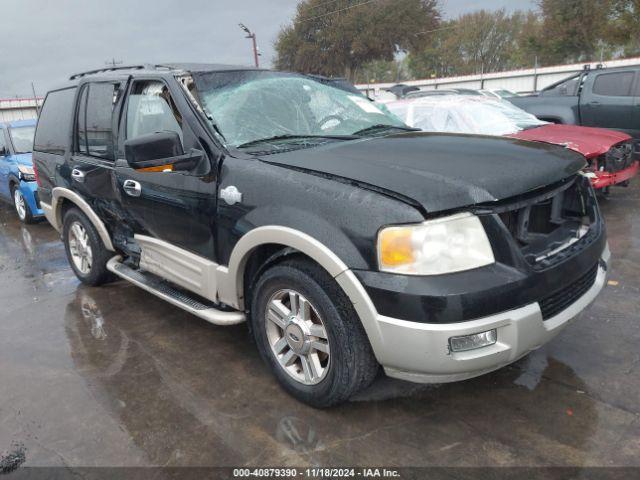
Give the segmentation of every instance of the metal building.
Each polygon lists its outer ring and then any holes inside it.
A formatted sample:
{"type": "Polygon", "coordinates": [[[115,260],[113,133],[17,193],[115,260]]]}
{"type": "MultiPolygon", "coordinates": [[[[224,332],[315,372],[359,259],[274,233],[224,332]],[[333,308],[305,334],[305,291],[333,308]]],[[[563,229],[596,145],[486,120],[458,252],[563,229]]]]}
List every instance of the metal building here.
{"type": "Polygon", "coordinates": [[[31,119],[37,118],[38,112],[38,107],[42,105],[43,98],[10,98],[8,99],[0,99],[0,122],[31,119]]]}
{"type": "MultiPolygon", "coordinates": [[[[506,89],[523,94],[535,92],[548,86],[584,69],[588,65],[592,68],[596,68],[599,64],[595,63],[590,64],[585,64],[576,64],[517,70],[479,75],[474,75],[407,81],[401,82],[406,85],[418,87],[423,90],[454,88],[487,89],[506,89]]],[[[359,89],[373,97],[379,96],[380,92],[396,84],[394,83],[379,83],[377,84],[366,84],[356,85],[359,89]]],[[[604,62],[603,67],[608,68],[640,65],[640,57],[604,62]]]]}

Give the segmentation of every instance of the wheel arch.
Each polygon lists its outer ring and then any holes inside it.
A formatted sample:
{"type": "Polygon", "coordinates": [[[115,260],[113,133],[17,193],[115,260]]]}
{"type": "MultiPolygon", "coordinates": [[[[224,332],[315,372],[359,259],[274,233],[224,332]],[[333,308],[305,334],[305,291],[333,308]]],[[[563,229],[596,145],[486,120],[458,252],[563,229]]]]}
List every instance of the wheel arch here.
{"type": "Polygon", "coordinates": [[[305,233],[291,228],[280,226],[263,226],[251,230],[240,239],[233,249],[227,267],[218,267],[218,273],[225,279],[219,283],[219,294],[221,301],[239,309],[244,309],[244,288],[246,268],[251,257],[259,248],[263,247],[290,249],[305,255],[321,266],[334,278],[349,269],[347,265],[334,253],[327,247],[316,239],[305,233]]]}
{"type": "Polygon", "coordinates": [[[55,229],[61,232],[64,219],[64,213],[68,208],[75,207],[79,208],[87,217],[97,230],[99,236],[107,250],[115,252],[109,233],[105,225],[88,203],[78,194],[68,189],[60,187],[55,187],[52,192],[52,202],[50,210],[45,208],[45,213],[49,210],[47,218],[55,229]]]}
{"type": "Polygon", "coordinates": [[[220,266],[217,270],[218,281],[218,295],[221,302],[240,310],[246,310],[245,299],[245,278],[248,264],[254,254],[263,248],[263,257],[267,262],[271,259],[276,260],[289,254],[300,254],[310,259],[326,270],[333,277],[352,304],[363,326],[376,355],[383,342],[377,319],[378,314],[368,294],[356,276],[342,260],[328,247],[308,234],[291,228],[280,226],[263,226],[252,230],[243,236],[234,247],[227,267],[220,266]]]}

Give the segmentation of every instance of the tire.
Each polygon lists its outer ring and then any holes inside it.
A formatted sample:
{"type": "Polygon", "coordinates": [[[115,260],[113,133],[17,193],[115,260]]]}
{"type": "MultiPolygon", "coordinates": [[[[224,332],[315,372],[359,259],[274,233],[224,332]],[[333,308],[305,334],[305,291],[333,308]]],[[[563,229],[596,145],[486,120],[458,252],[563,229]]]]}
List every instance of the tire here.
{"type": "Polygon", "coordinates": [[[373,381],[379,368],[362,325],[351,303],[333,278],[324,269],[313,263],[302,259],[283,262],[266,270],[254,285],[250,313],[252,331],[261,356],[286,391],[299,400],[314,407],[328,407],[344,402],[373,381]],[[296,303],[304,306],[305,300],[310,304],[308,309],[292,307],[292,294],[296,303]],[[305,357],[308,368],[304,369],[305,357]]]}
{"type": "Polygon", "coordinates": [[[608,199],[610,196],[611,192],[611,188],[612,187],[608,186],[597,190],[596,191],[597,196],[602,199],[608,199]]]}
{"type": "Polygon", "coordinates": [[[96,286],[101,285],[111,280],[112,276],[106,267],[108,260],[115,254],[106,249],[95,228],[86,216],[78,208],[71,208],[65,213],[63,223],[63,241],[68,261],[78,279],[83,283],[90,286],[96,286]]]}
{"type": "Polygon", "coordinates": [[[26,224],[30,224],[35,223],[34,217],[29,205],[23,195],[18,186],[14,184],[10,189],[11,193],[11,197],[13,201],[14,207],[19,218],[22,223],[26,224]]]}

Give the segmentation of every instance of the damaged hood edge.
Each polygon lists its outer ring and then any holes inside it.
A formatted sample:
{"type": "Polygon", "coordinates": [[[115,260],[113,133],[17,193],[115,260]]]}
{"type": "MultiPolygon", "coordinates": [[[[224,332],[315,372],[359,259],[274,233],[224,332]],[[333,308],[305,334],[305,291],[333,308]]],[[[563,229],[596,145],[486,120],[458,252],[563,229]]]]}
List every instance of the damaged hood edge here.
{"type": "Polygon", "coordinates": [[[536,143],[498,137],[437,133],[412,132],[345,142],[337,142],[313,148],[273,154],[259,159],[264,162],[328,177],[347,183],[354,183],[364,188],[396,198],[421,210],[423,214],[440,212],[509,199],[553,184],[579,172],[586,164],[584,157],[572,151],[543,143],[536,143]]]}

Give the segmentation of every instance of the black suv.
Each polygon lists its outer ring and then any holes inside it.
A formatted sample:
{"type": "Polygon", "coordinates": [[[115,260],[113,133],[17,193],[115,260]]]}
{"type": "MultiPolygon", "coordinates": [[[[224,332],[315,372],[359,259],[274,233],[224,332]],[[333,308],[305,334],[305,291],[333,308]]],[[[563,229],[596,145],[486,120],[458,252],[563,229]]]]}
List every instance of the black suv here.
{"type": "Polygon", "coordinates": [[[365,98],[299,74],[214,65],[146,65],[89,72],[72,76],[70,84],[47,94],[36,130],[34,156],[42,206],[50,223],[61,232],[71,266],[82,283],[98,286],[116,275],[211,323],[230,326],[247,320],[260,352],[282,385],[296,397],[317,407],[340,403],[371,382],[381,365],[389,376],[417,382],[447,382],[473,377],[511,363],[549,340],[595,298],[604,285],[609,256],[604,228],[590,182],[579,173],[586,160],[569,149],[503,138],[415,132],[365,98]]]}

